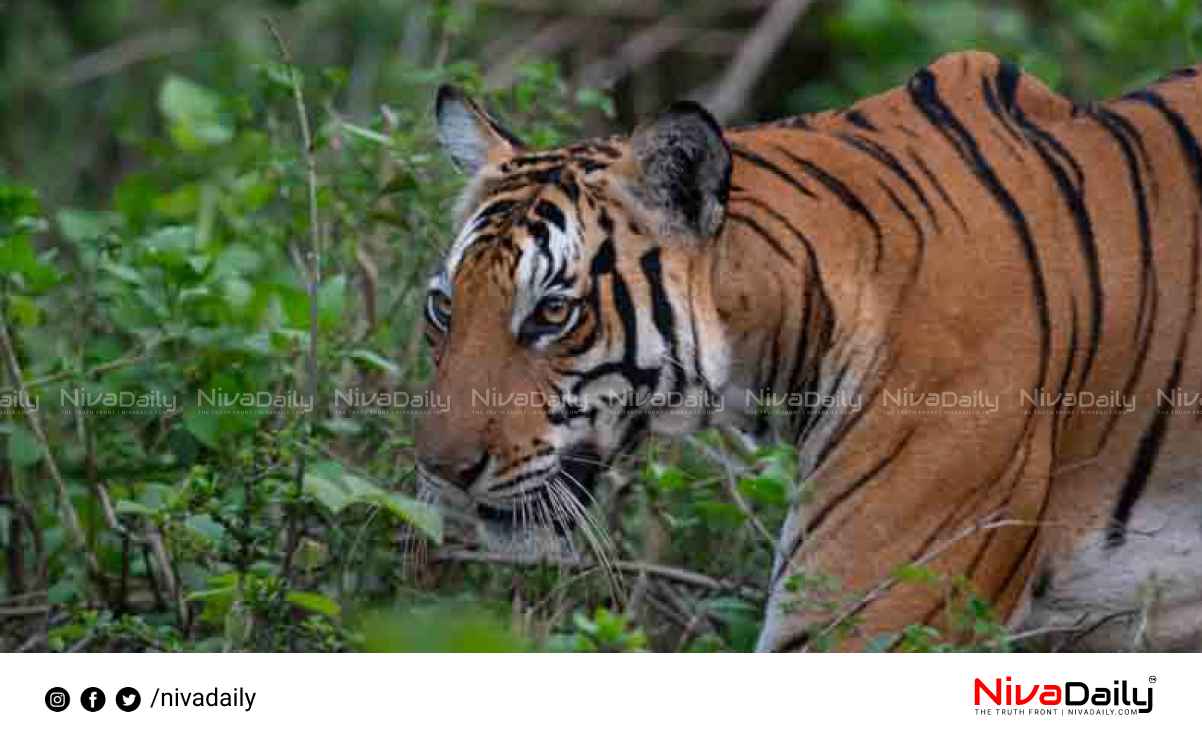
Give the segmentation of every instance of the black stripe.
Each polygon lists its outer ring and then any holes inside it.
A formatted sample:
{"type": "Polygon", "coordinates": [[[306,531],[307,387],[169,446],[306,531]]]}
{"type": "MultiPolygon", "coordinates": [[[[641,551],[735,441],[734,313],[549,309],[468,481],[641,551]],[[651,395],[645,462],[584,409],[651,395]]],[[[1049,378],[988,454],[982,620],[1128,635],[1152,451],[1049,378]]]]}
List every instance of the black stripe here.
{"type": "Polygon", "coordinates": [[[851,124],[859,128],[874,132],[880,131],[862,111],[855,109],[851,109],[845,115],[845,119],[851,124]]]}
{"type": "MultiPolygon", "coordinates": [[[[859,407],[843,419],[842,423],[826,442],[816,457],[814,463],[814,471],[824,464],[827,458],[842,442],[872,408],[883,391],[885,386],[882,382],[873,388],[868,400],[862,402],[859,407]]],[[[883,342],[875,347],[864,373],[864,380],[872,377],[878,373],[880,360],[886,349],[887,343],[883,342]]],[[[846,372],[851,362],[850,358],[848,364],[841,370],[833,388],[833,394],[837,395],[846,372]]],[[[831,406],[827,406],[822,412],[824,416],[831,406]]],[[[861,385],[856,391],[858,395],[863,386],[861,379],[861,385]]],[[[880,377],[882,381],[887,372],[880,377]]]]}
{"type": "MultiPolygon", "coordinates": [[[[1076,296],[1069,290],[1070,311],[1070,334],[1067,348],[1068,352],[1064,370],[1057,388],[1058,393],[1063,393],[1069,384],[1076,360],[1077,353],[1079,317],[1076,296]]],[[[1068,396],[1062,394],[1059,405],[1054,413],[1055,417],[1053,423],[1053,446],[1059,441],[1059,434],[1065,422],[1064,408],[1068,401],[1068,396]]]]}
{"type": "MultiPolygon", "coordinates": [[[[1026,116],[1015,100],[1015,91],[1020,73],[1012,64],[1004,63],[1000,68],[996,79],[1007,118],[1013,117],[1052,176],[1072,218],[1088,273],[1089,293],[1089,340],[1077,387],[1078,393],[1086,386],[1099,350],[1104,323],[1105,297],[1102,282],[1100,261],[1093,229],[1084,194],[1084,177],[1082,169],[1068,149],[1052,135],[1026,116]],[[1061,162],[1067,163],[1074,175],[1071,179],[1061,162]]],[[[981,84],[986,93],[991,92],[991,80],[983,77],[981,84]]]]}
{"type": "Polygon", "coordinates": [[[858,196],[841,180],[812,161],[795,155],[782,147],[777,145],[777,149],[796,165],[801,168],[809,175],[817,180],[847,208],[865,220],[873,232],[875,239],[874,271],[878,270],[883,251],[883,237],[880,224],[858,196]]]}
{"type": "Polygon", "coordinates": [[[816,199],[816,194],[808,188],[792,175],[770,161],[742,147],[732,146],[731,150],[734,155],[743,159],[755,166],[768,171],[785,181],[798,191],[808,197],[816,199]]]}
{"type": "MultiPolygon", "coordinates": [[[[1121,545],[1125,539],[1126,525],[1152,474],[1168,424],[1168,400],[1160,396],[1153,421],[1139,441],[1139,446],[1119,495],[1118,504],[1114,506],[1113,523],[1106,540],[1113,545],[1121,545]]],[[[1168,105],[1164,98],[1150,90],[1142,90],[1125,96],[1124,100],[1137,101],[1156,109],[1168,122],[1177,136],[1177,142],[1194,178],[1195,189],[1202,203],[1202,151],[1184,119],[1168,105]]],[[[1195,218],[1194,227],[1194,254],[1191,259],[1195,282],[1190,285],[1190,305],[1185,327],[1165,390],[1176,390],[1179,383],[1190,333],[1194,327],[1194,315],[1197,308],[1198,258],[1200,235],[1195,218]]]]}
{"type": "Polygon", "coordinates": [[[853,135],[839,135],[840,140],[871,157],[888,169],[903,181],[923,206],[935,227],[937,232],[941,232],[938,219],[925,193],[917,182],[896,157],[881,145],[871,140],[853,135]]]}
{"type": "Polygon", "coordinates": [[[535,206],[534,212],[540,217],[550,222],[558,229],[562,232],[566,231],[566,219],[564,214],[558,206],[547,200],[540,199],[535,206]]]}
{"type": "MultiPolygon", "coordinates": [[[[940,98],[934,76],[928,69],[922,69],[912,78],[908,86],[912,101],[936,130],[940,132],[966,163],[1007,214],[1020,241],[1030,269],[1031,288],[1035,302],[1040,334],[1040,355],[1037,385],[1043,386],[1050,361],[1051,339],[1051,321],[1048,296],[1040,260],[1030,228],[1024,213],[983,155],[975,139],[940,98]]],[[[1032,413],[1033,409],[1028,412],[1028,424],[1032,413]]]]}
{"type": "Polygon", "coordinates": [[[1128,140],[1134,144],[1142,160],[1142,164],[1147,174],[1153,204],[1159,204],[1160,194],[1159,181],[1152,166],[1152,159],[1146,147],[1142,131],[1121,115],[1106,108],[1105,112],[1113,114],[1113,122],[1125,132],[1128,140]]]}
{"type": "Polygon", "coordinates": [[[674,380],[673,391],[678,395],[683,392],[685,384],[684,371],[685,367],[680,362],[678,351],[678,341],[675,328],[675,315],[665,289],[660,258],[660,249],[655,247],[645,253],[640,259],[640,265],[649,287],[653,323],[667,346],[674,380]]]}
{"type": "Polygon", "coordinates": [[[758,198],[750,196],[737,196],[732,199],[732,204],[744,203],[749,204],[767,213],[788,230],[794,238],[804,246],[808,254],[814,255],[814,246],[811,240],[778,211],[774,208],[758,198]]]}
{"type": "Polygon", "coordinates": [[[883,189],[893,205],[900,211],[915,233],[916,243],[916,253],[907,283],[903,289],[898,301],[899,306],[904,303],[906,297],[925,259],[926,245],[926,235],[917,218],[888,184],[878,178],[878,185],[883,189]]]}
{"type": "MultiPolygon", "coordinates": [[[[583,387],[590,382],[611,374],[618,374],[625,378],[634,391],[644,388],[654,389],[658,384],[660,372],[658,368],[642,368],[637,364],[638,338],[638,329],[636,308],[626,281],[616,269],[616,251],[611,238],[607,237],[602,243],[593,259],[591,268],[594,284],[594,293],[598,292],[599,276],[610,275],[614,309],[623,327],[623,357],[621,361],[602,364],[587,370],[576,372],[565,371],[563,375],[572,377],[576,380],[571,389],[573,394],[578,394],[583,387]]],[[[603,229],[607,234],[612,232],[612,220],[603,212],[599,221],[603,229]]],[[[599,299],[591,300],[599,306],[599,299]]]]}
{"type": "Polygon", "coordinates": [[[775,252],[790,263],[795,264],[795,259],[781,244],[778,240],[769,233],[757,222],[748,216],[733,212],[728,214],[728,220],[737,223],[742,224],[747,226],[772,247],[775,252]]]}
{"type": "Polygon", "coordinates": [[[477,229],[497,216],[509,211],[519,203],[515,200],[507,199],[499,199],[488,205],[489,206],[480,211],[476,218],[477,229]]]}
{"type": "Polygon", "coordinates": [[[964,229],[968,231],[968,224],[965,216],[952,200],[950,196],[932,170],[915,150],[911,147],[907,147],[907,153],[931,183],[946,205],[956,216],[964,229]]]}
{"type": "Polygon", "coordinates": [[[875,478],[897,459],[917,429],[911,427],[905,433],[883,457],[867,470],[859,475],[854,481],[828,500],[780,553],[783,557],[769,584],[774,586],[783,576],[793,561],[793,557],[803,544],[807,536],[811,535],[820,527],[836,508],[875,478]]]}
{"type": "MultiPolygon", "coordinates": [[[[1154,330],[1157,304],[1155,271],[1150,220],[1146,194],[1135,147],[1143,140],[1134,140],[1139,135],[1130,124],[1118,114],[1098,105],[1088,110],[1088,115],[1101,126],[1118,144],[1125,161],[1135,204],[1140,245],[1140,292],[1136,320],[1133,327],[1134,340],[1138,347],[1134,362],[1123,389],[1124,399],[1132,393],[1140,378],[1154,330]]],[[[1098,448],[1099,452],[1104,447],[1121,416],[1121,410],[1116,410],[1108,417],[1098,448]]]]}
{"type": "Polygon", "coordinates": [[[1017,86],[1020,73],[1013,64],[1003,62],[999,66],[996,76],[1001,93],[1005,102],[1005,109],[989,85],[982,85],[984,99],[989,110],[1018,146],[1025,146],[1027,142],[1018,130],[1010,117],[1006,115],[1006,110],[1014,105],[1017,86]]]}
{"type": "MultiPolygon", "coordinates": [[[[786,390],[791,393],[805,391],[813,378],[806,369],[808,357],[816,365],[827,347],[830,339],[830,302],[823,283],[820,266],[812,242],[779,212],[765,202],[753,197],[737,197],[731,203],[745,203],[763,211],[788,230],[806,249],[808,264],[802,310],[801,331],[790,370],[790,380],[786,390]],[[810,329],[811,318],[817,316],[818,312],[826,322],[818,330],[811,349],[810,329]],[[815,301],[821,304],[815,307],[815,301]]],[[[799,420],[794,422],[795,428],[803,422],[799,420]]],[[[804,408],[797,412],[804,413],[804,408]]]]}
{"type": "MultiPolygon", "coordinates": [[[[1144,432],[1112,515],[1112,522],[1107,534],[1108,547],[1120,545],[1125,541],[1126,528],[1135,505],[1143,493],[1154,468],[1166,433],[1172,406],[1170,399],[1166,394],[1158,394],[1157,411],[1149,428],[1144,432]]],[[[1194,324],[1198,297],[1199,271],[1199,255],[1202,250],[1202,235],[1199,231],[1199,223],[1202,219],[1202,214],[1196,213],[1194,219],[1193,248],[1191,258],[1192,269],[1188,308],[1185,319],[1185,326],[1180,337],[1171,373],[1163,389],[1172,393],[1179,385],[1194,324]]]]}
{"type": "Polygon", "coordinates": [[[1155,108],[1164,117],[1173,128],[1184,156],[1190,167],[1196,189],[1202,198],[1202,149],[1185,121],[1179,113],[1172,109],[1160,95],[1150,90],[1144,90],[1127,95],[1122,99],[1136,101],[1155,108]]]}

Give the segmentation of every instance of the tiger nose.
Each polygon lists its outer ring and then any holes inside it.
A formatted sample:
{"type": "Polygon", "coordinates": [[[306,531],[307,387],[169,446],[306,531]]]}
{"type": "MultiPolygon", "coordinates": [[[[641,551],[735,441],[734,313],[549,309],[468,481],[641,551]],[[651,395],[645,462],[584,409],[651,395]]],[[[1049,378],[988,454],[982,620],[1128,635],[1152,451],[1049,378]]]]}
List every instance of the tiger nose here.
{"type": "Polygon", "coordinates": [[[477,460],[468,462],[455,458],[433,458],[425,462],[426,467],[441,478],[461,489],[466,491],[477,481],[487,465],[489,456],[487,452],[481,454],[477,460]]]}

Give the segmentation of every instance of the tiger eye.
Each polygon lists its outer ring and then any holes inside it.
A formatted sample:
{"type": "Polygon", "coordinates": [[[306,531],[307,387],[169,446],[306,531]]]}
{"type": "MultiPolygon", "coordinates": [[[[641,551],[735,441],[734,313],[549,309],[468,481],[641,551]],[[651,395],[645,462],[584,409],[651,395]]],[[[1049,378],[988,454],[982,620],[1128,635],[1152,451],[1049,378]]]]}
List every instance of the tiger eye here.
{"type": "Polygon", "coordinates": [[[567,321],[570,315],[571,306],[568,300],[558,297],[552,297],[543,300],[538,306],[537,321],[541,324],[553,326],[561,325],[567,321]]]}

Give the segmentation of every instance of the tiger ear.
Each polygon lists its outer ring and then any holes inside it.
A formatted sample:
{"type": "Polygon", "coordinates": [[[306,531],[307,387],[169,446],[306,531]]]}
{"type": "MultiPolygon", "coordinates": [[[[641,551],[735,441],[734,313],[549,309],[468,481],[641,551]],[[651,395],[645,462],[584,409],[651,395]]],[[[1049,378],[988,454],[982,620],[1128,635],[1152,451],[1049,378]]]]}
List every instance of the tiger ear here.
{"type": "Polygon", "coordinates": [[[697,103],[686,101],[674,104],[652,121],[636,129],[630,140],[630,159],[627,170],[627,186],[635,198],[659,223],[659,231],[668,235],[684,234],[695,238],[708,239],[718,233],[723,222],[729,193],[732,163],[729,147],[717,122],[707,110],[697,103]]]}
{"type": "Polygon", "coordinates": [[[468,175],[473,175],[487,164],[501,161],[515,155],[525,149],[525,145],[515,136],[498,123],[480,106],[458,88],[448,85],[441,85],[437,92],[435,110],[438,138],[441,145],[460,171],[468,175]]]}

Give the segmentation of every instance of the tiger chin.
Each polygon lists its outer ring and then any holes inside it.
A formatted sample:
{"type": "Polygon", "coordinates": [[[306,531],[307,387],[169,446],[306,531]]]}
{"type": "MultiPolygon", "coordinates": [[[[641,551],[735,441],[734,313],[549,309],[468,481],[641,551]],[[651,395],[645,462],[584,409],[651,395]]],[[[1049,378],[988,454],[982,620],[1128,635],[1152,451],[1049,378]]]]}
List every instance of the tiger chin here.
{"type": "Polygon", "coordinates": [[[676,435],[718,424],[734,424],[752,436],[785,434],[795,445],[809,498],[791,509],[780,535],[759,649],[898,647],[905,627],[924,623],[957,635],[951,591],[897,579],[899,567],[918,564],[934,575],[963,578],[1007,626],[1063,638],[1079,648],[1202,649],[1202,408],[1187,393],[1202,384],[1199,276],[1202,241],[1202,77],[1191,67],[1116,100],[1078,105],[992,55],[969,51],[941,58],[898,87],[843,109],[725,130],[698,103],[677,103],[627,136],[589,140],[553,150],[533,150],[457,89],[441,88],[435,106],[440,143],[469,181],[456,208],[457,233],[428,286],[425,330],[436,368],[431,388],[448,407],[421,420],[417,438],[421,494],[479,522],[486,547],[520,555],[576,555],[580,541],[604,554],[607,538],[592,509],[597,476],[651,433],[676,435]],[[793,401],[766,417],[765,396],[793,401]],[[1085,407],[1086,399],[1123,400],[1111,409],[1085,407]]]}

